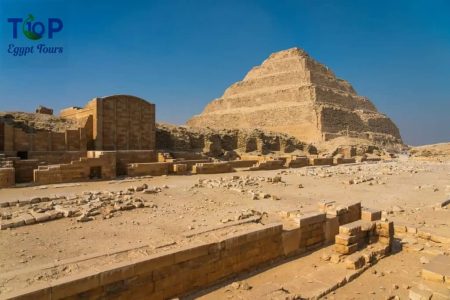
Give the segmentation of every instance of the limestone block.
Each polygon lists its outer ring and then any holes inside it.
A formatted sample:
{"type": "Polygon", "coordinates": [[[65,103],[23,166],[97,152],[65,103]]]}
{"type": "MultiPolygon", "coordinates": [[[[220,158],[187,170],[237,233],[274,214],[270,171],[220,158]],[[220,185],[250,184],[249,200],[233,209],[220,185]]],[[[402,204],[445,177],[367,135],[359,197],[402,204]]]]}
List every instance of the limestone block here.
{"type": "Polygon", "coordinates": [[[334,242],[335,238],[335,237],[339,232],[339,221],[338,217],[329,215],[326,216],[325,229],[325,241],[329,243],[334,242]]]}
{"type": "Polygon", "coordinates": [[[376,231],[378,235],[385,237],[393,237],[394,233],[394,225],[392,221],[388,221],[384,222],[382,221],[380,221],[376,223],[376,231]]]}
{"type": "Polygon", "coordinates": [[[325,221],[326,219],[326,215],[325,213],[317,212],[314,212],[303,215],[302,217],[300,217],[299,221],[300,227],[302,227],[313,224],[326,222],[325,221]]]}
{"type": "Polygon", "coordinates": [[[99,273],[98,271],[87,271],[74,275],[61,278],[51,282],[51,293],[52,299],[59,299],[70,296],[80,294],[85,291],[92,290],[100,286],[99,273]]]}
{"type": "Polygon", "coordinates": [[[357,202],[349,205],[347,207],[349,215],[349,222],[353,222],[361,219],[361,202],[357,202]]]}
{"type": "Polygon", "coordinates": [[[353,222],[351,223],[345,224],[340,226],[339,228],[339,232],[340,234],[351,235],[359,235],[361,232],[361,224],[358,222],[353,222]]]}
{"type": "Polygon", "coordinates": [[[409,290],[409,299],[412,300],[430,300],[432,296],[432,292],[427,290],[420,289],[416,287],[414,287],[409,290]]]}
{"type": "Polygon", "coordinates": [[[183,175],[187,173],[187,164],[174,163],[172,167],[172,172],[178,175],[183,175]]]}
{"type": "Polygon", "coordinates": [[[288,256],[297,253],[300,247],[300,228],[293,228],[295,229],[288,230],[284,230],[282,234],[283,250],[285,256],[288,256]]]}
{"type": "Polygon", "coordinates": [[[381,210],[379,210],[368,208],[364,208],[361,212],[361,220],[368,221],[376,221],[381,219],[381,210]]]}
{"type": "Polygon", "coordinates": [[[358,248],[358,244],[356,242],[355,244],[347,245],[335,244],[334,246],[334,250],[338,253],[347,255],[356,252],[358,248]]]}
{"type": "Polygon", "coordinates": [[[352,269],[354,270],[362,268],[365,265],[366,261],[364,256],[360,253],[355,253],[348,256],[347,257],[344,262],[347,269],[352,269]]]}
{"type": "Polygon", "coordinates": [[[0,168],[0,188],[6,188],[11,187],[15,185],[15,169],[13,168],[0,168]]]}
{"type": "Polygon", "coordinates": [[[450,257],[445,255],[438,255],[432,259],[429,263],[425,264],[422,270],[422,278],[433,281],[444,282],[444,281],[448,282],[450,278],[450,257]]]}
{"type": "Polygon", "coordinates": [[[338,244],[345,245],[347,246],[358,242],[360,236],[354,235],[339,234],[335,236],[335,243],[338,244]]]}

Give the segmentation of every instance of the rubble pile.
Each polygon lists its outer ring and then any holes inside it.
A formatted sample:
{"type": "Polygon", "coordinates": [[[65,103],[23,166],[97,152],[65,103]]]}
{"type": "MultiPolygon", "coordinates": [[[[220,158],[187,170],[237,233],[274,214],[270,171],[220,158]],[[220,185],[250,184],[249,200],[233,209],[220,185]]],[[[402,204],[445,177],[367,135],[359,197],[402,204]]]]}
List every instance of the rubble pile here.
{"type": "Polygon", "coordinates": [[[274,184],[279,184],[277,183],[285,184],[282,180],[281,176],[266,177],[260,176],[240,176],[236,175],[231,177],[225,178],[221,177],[218,179],[204,179],[202,178],[198,179],[198,183],[194,184],[190,189],[199,188],[220,188],[228,190],[237,192],[243,194],[250,194],[250,199],[254,200],[265,199],[280,200],[280,197],[266,193],[262,191],[262,182],[274,184]]]}
{"type": "Polygon", "coordinates": [[[50,197],[33,197],[33,198],[1,203],[1,207],[6,211],[1,211],[1,229],[13,228],[57,219],[65,217],[71,218],[76,217],[77,222],[85,222],[94,220],[98,216],[104,219],[108,219],[123,211],[146,207],[153,208],[158,207],[153,202],[146,200],[138,194],[156,194],[169,186],[157,187],[151,187],[146,184],[141,184],[143,185],[130,187],[126,190],[112,191],[86,191],[78,195],[57,195],[50,197]]]}

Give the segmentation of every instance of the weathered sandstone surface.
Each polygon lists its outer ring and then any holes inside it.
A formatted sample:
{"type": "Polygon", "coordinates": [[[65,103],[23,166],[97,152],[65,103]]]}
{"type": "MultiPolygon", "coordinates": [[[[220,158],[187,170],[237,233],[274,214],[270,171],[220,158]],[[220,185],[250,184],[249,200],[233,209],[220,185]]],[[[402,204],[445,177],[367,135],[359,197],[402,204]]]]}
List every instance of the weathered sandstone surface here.
{"type": "Polygon", "coordinates": [[[209,103],[201,114],[193,117],[186,124],[191,127],[232,128],[260,128],[276,132],[286,133],[306,142],[318,142],[330,140],[337,137],[344,136],[367,139],[381,145],[396,144],[402,144],[401,136],[397,127],[388,117],[378,111],[369,99],[358,95],[348,81],[337,78],[332,71],[312,58],[304,51],[298,48],[293,48],[272,54],[268,59],[248,72],[244,79],[233,84],[224,93],[222,97],[209,103]]]}
{"type": "Polygon", "coordinates": [[[317,154],[316,147],[298,140],[294,137],[281,133],[277,133],[255,129],[222,129],[200,128],[193,128],[182,126],[178,126],[167,124],[157,124],[156,131],[156,149],[172,151],[185,151],[202,152],[209,156],[233,159],[240,153],[245,153],[254,152],[258,154],[268,154],[272,152],[307,154],[317,154]]]}

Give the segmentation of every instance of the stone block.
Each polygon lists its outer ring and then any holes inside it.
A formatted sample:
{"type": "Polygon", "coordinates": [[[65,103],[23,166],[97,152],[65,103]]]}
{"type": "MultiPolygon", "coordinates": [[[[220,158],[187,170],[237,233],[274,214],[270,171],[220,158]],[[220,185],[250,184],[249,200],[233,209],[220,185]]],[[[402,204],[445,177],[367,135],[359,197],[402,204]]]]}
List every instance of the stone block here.
{"type": "Polygon", "coordinates": [[[302,227],[313,224],[326,222],[325,221],[326,217],[326,214],[325,213],[317,212],[313,212],[304,215],[300,217],[299,221],[300,227],[302,227]]]}
{"type": "Polygon", "coordinates": [[[334,207],[336,203],[335,201],[328,201],[325,200],[318,202],[318,207],[320,212],[327,212],[327,209],[334,207]]]}
{"type": "Polygon", "coordinates": [[[338,244],[347,246],[353,244],[357,243],[359,239],[360,238],[356,235],[351,236],[343,234],[339,234],[335,236],[335,243],[338,244]]]}
{"type": "Polygon", "coordinates": [[[356,244],[347,245],[335,244],[334,246],[334,250],[338,253],[343,254],[347,254],[345,255],[351,254],[357,251],[358,247],[358,244],[354,243],[356,244]]]}
{"type": "Polygon", "coordinates": [[[167,251],[165,252],[156,254],[138,259],[133,261],[134,265],[134,271],[136,275],[147,274],[152,272],[157,269],[172,265],[175,263],[175,251],[167,251]]]}
{"type": "Polygon", "coordinates": [[[432,259],[429,263],[425,264],[422,270],[422,278],[433,281],[443,282],[446,281],[450,281],[450,257],[445,255],[438,255],[432,259]]]}
{"type": "Polygon", "coordinates": [[[409,290],[409,299],[412,300],[430,300],[432,296],[432,292],[427,290],[419,289],[418,287],[414,287],[409,290]]]}
{"type": "Polygon", "coordinates": [[[36,220],[31,214],[27,213],[23,214],[20,217],[24,222],[26,225],[30,225],[35,223],[36,221],[36,220]]]}
{"type": "Polygon", "coordinates": [[[300,228],[295,228],[291,230],[286,230],[282,232],[283,251],[284,255],[287,256],[297,253],[300,247],[300,228]]]}
{"type": "Polygon", "coordinates": [[[100,271],[99,275],[99,279],[100,285],[107,285],[116,282],[124,280],[128,278],[132,278],[135,274],[134,269],[134,264],[128,261],[125,261],[114,265],[105,269],[100,271]]]}
{"type": "Polygon", "coordinates": [[[394,233],[394,225],[392,221],[381,222],[381,221],[376,223],[376,231],[378,235],[385,237],[393,237],[394,233]]]}
{"type": "Polygon", "coordinates": [[[175,256],[174,257],[175,263],[179,263],[191,260],[199,257],[206,256],[210,253],[208,252],[209,248],[209,244],[201,244],[203,245],[187,246],[179,250],[174,254],[175,256]]]}
{"type": "Polygon", "coordinates": [[[83,293],[84,292],[98,288],[100,285],[100,277],[98,271],[87,271],[89,272],[84,272],[74,275],[66,277],[61,278],[51,282],[51,299],[60,299],[71,296],[83,293]]]}
{"type": "Polygon", "coordinates": [[[37,223],[42,222],[44,222],[50,220],[50,216],[49,215],[45,213],[41,213],[31,212],[31,214],[35,219],[37,223]]]}
{"type": "Polygon", "coordinates": [[[361,219],[361,202],[357,202],[347,206],[348,211],[349,215],[350,222],[353,222],[361,219]]]}
{"type": "Polygon", "coordinates": [[[361,212],[361,220],[366,221],[376,221],[381,219],[381,210],[379,210],[368,208],[364,208],[361,212]]]}
{"type": "Polygon", "coordinates": [[[50,300],[56,298],[52,298],[51,289],[50,285],[47,283],[43,283],[41,284],[37,284],[30,287],[15,290],[10,293],[2,294],[2,299],[27,300],[31,299],[38,300],[50,300]]]}
{"type": "Polygon", "coordinates": [[[365,257],[361,254],[359,253],[355,253],[351,255],[350,255],[346,258],[344,262],[347,269],[351,269],[356,270],[361,268],[365,265],[366,261],[365,257]]]}
{"type": "Polygon", "coordinates": [[[345,224],[340,226],[339,228],[339,232],[340,234],[351,235],[359,235],[361,231],[361,224],[358,222],[353,222],[351,223],[345,224]]]}
{"type": "Polygon", "coordinates": [[[335,238],[335,237],[339,232],[339,220],[337,216],[326,215],[325,230],[325,239],[327,243],[331,243],[334,242],[335,238]]]}

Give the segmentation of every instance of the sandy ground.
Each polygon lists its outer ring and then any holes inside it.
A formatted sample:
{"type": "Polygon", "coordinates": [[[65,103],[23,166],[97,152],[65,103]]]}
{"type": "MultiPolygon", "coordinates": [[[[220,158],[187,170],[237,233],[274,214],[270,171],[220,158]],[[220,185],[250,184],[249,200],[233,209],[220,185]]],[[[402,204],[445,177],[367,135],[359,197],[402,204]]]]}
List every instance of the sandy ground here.
{"type": "MultiPolygon", "coordinates": [[[[396,223],[411,224],[450,237],[450,210],[435,208],[437,203],[450,197],[450,162],[408,160],[404,158],[389,162],[267,171],[238,172],[228,174],[155,177],[130,181],[98,182],[88,182],[77,185],[49,186],[44,189],[33,187],[25,187],[0,190],[0,203],[36,196],[67,195],[80,194],[86,191],[122,190],[144,183],[150,186],[168,186],[159,193],[141,195],[145,200],[153,202],[157,206],[118,212],[110,220],[97,216],[93,221],[81,223],[74,218],[67,218],[0,231],[0,294],[60,277],[74,274],[88,268],[99,268],[104,265],[179,247],[199,240],[207,241],[233,234],[241,230],[261,226],[257,223],[245,223],[245,219],[238,222],[239,216],[246,215],[256,216],[265,211],[271,220],[277,220],[280,211],[299,210],[303,213],[317,210],[317,202],[324,200],[333,200],[339,203],[361,201],[363,206],[382,209],[396,223]],[[242,186],[243,193],[237,189],[222,187],[211,187],[222,177],[222,183],[233,183],[232,176],[249,176],[254,185],[242,186]],[[252,200],[249,190],[276,196],[279,200],[266,199],[252,200]],[[281,175],[282,183],[269,183],[266,179],[281,175]],[[211,180],[202,187],[195,186],[202,179],[211,180]]],[[[387,293],[381,293],[378,287],[373,285],[373,276],[368,270],[361,278],[336,292],[335,299],[384,299],[387,293]],[[374,294],[367,295],[369,282],[374,294]]],[[[411,269],[409,276],[416,276],[417,254],[401,253],[381,261],[379,265],[395,262],[400,269],[411,269]]],[[[0,208],[1,213],[13,213],[26,207],[0,208]]],[[[388,282],[385,287],[387,291],[392,284],[388,282]]],[[[228,298],[224,293],[219,298],[228,298]]]]}

